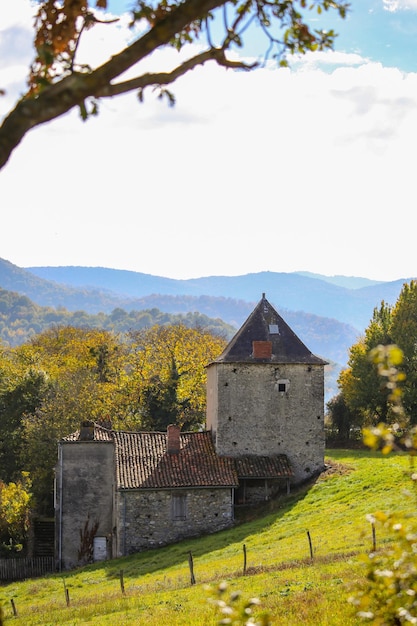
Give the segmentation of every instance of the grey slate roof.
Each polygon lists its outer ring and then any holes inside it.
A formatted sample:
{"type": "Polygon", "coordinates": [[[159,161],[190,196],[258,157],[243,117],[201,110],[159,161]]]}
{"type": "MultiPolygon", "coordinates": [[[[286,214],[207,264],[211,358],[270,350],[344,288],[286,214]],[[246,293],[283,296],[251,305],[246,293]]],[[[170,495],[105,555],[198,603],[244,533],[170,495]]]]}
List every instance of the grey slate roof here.
{"type": "Polygon", "coordinates": [[[326,365],[327,362],[311,353],[311,352],[298,337],[268,301],[263,293],[262,298],[254,310],[219,357],[213,363],[230,362],[240,363],[244,362],[251,363],[302,363],[314,365],[326,365]],[[261,358],[255,358],[253,351],[253,341],[271,343],[272,355],[261,358]]]}

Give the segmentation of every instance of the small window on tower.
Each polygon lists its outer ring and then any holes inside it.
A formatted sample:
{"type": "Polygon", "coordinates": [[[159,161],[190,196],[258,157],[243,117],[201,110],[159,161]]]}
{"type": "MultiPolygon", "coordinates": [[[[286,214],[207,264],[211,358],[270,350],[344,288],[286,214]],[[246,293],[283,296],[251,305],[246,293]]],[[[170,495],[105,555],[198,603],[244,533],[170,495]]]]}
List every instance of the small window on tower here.
{"type": "Polygon", "coordinates": [[[279,334],[279,328],[277,324],[269,324],[269,333],[272,334],[279,334]]]}
{"type": "Polygon", "coordinates": [[[280,394],[289,393],[290,383],[289,379],[281,379],[283,378],[276,380],[276,383],[275,388],[280,394]]]}

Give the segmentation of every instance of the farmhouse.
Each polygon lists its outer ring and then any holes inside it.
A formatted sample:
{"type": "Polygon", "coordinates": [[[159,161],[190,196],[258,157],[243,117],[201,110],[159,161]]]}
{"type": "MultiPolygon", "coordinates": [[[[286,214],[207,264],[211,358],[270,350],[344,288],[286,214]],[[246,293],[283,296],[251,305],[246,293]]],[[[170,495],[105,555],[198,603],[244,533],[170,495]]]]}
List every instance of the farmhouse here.
{"type": "Polygon", "coordinates": [[[233,525],[235,506],[267,500],[292,484],[300,483],[320,472],[324,465],[324,361],[310,352],[262,294],[262,299],[221,355],[207,366],[207,409],[206,430],[201,432],[181,432],[178,426],[172,425],[164,432],[124,432],[113,430],[110,423],[83,423],[79,430],[59,441],[56,471],[56,550],[59,567],[65,569],[90,561],[115,557],[177,541],[189,537],[215,532],[233,525]]]}

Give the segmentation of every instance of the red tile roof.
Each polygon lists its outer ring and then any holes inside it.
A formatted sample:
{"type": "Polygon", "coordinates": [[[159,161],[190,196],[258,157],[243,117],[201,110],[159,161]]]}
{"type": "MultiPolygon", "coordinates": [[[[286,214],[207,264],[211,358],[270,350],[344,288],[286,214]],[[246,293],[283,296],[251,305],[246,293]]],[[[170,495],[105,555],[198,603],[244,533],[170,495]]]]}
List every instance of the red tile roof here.
{"type": "Polygon", "coordinates": [[[127,432],[113,431],[115,446],[117,481],[118,488],[125,489],[207,487],[233,487],[238,485],[237,476],[232,459],[224,457],[219,457],[215,452],[210,432],[180,433],[180,450],[178,454],[167,454],[167,434],[156,432],[127,432]]]}
{"type": "MultiPolygon", "coordinates": [[[[284,478],[293,476],[287,457],[283,454],[270,457],[248,455],[244,457],[221,457],[216,454],[210,431],[179,433],[180,449],[178,454],[168,454],[167,449],[167,432],[128,432],[111,430],[95,423],[92,434],[93,438],[85,443],[104,442],[115,444],[116,481],[118,489],[148,489],[226,487],[238,487],[238,478],[284,478]]],[[[62,441],[67,443],[80,442],[80,429],[72,434],[65,437],[62,441]]]]}

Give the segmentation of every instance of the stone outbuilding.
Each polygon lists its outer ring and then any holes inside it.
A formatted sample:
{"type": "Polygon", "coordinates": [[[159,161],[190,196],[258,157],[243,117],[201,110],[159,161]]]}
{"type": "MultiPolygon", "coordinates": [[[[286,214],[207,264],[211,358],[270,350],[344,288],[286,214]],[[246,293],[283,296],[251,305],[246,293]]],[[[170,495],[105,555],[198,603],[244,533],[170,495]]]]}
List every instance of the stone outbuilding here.
{"type": "Polygon", "coordinates": [[[175,542],[188,537],[207,534],[229,527],[233,522],[233,494],[238,485],[237,475],[232,459],[216,455],[210,432],[181,433],[179,427],[171,425],[166,432],[128,432],[114,431],[102,425],[88,422],[82,425],[79,431],[59,442],[59,453],[56,471],[56,524],[57,558],[60,569],[68,569],[86,562],[108,559],[175,542]]]}
{"type": "Polygon", "coordinates": [[[116,557],[192,537],[219,531],[232,525],[236,506],[264,501],[319,473],[324,468],[324,369],[326,362],[309,351],[263,295],[258,305],[221,355],[207,366],[207,422],[205,431],[184,433],[175,425],[168,426],[167,432],[124,432],[113,430],[110,423],[83,423],[79,431],[59,441],[56,471],[56,551],[59,569],[68,569],[85,562],[116,557]]]}

